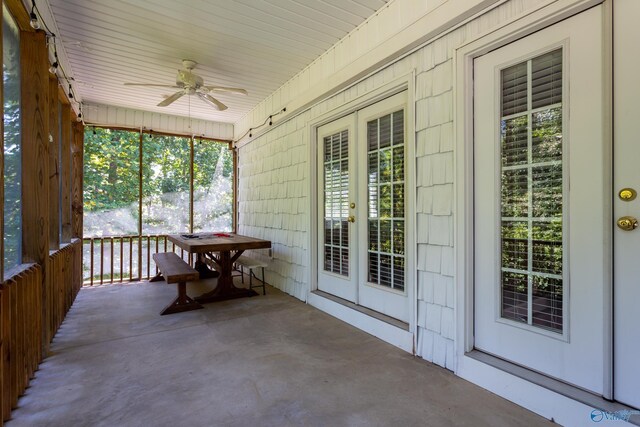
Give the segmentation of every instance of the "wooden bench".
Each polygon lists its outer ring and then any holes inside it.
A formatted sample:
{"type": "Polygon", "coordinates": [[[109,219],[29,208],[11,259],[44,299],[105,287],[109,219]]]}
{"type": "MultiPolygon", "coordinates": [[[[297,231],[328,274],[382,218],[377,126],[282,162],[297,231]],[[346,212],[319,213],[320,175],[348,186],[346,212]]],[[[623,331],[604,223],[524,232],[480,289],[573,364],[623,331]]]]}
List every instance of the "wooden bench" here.
{"type": "Polygon", "coordinates": [[[161,311],[160,315],[164,315],[204,308],[203,306],[189,297],[186,293],[186,281],[199,280],[199,273],[172,251],[167,253],[159,253],[153,254],[153,258],[160,272],[161,273],[150,279],[150,283],[164,279],[168,284],[177,283],[178,295],[176,299],[161,311]]]}

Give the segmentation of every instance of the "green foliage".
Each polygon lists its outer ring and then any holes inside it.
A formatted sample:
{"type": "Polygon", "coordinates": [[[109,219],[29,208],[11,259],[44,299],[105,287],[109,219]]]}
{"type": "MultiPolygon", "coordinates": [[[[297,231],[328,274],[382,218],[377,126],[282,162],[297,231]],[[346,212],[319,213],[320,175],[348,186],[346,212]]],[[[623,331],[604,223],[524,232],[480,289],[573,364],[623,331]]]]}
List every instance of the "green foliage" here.
{"type": "Polygon", "coordinates": [[[21,110],[20,101],[21,97],[20,84],[21,71],[19,45],[20,47],[19,31],[15,23],[10,16],[3,16],[3,95],[4,117],[4,168],[3,172],[4,184],[4,251],[3,258],[5,271],[21,262],[22,218],[22,178],[21,127],[21,110]]]}
{"type": "Polygon", "coordinates": [[[84,141],[84,210],[90,212],[125,207],[137,201],[139,196],[139,133],[130,131],[95,128],[95,135],[93,129],[87,128],[84,141]]]}
{"type": "Polygon", "coordinates": [[[531,279],[535,292],[562,298],[562,279],[544,276],[548,275],[563,276],[563,250],[562,246],[563,228],[562,220],[563,202],[562,141],[562,108],[552,108],[532,113],[530,128],[527,114],[501,121],[501,165],[501,209],[503,220],[501,229],[502,263],[503,268],[520,270],[528,274],[503,273],[503,284],[508,284],[514,292],[526,293],[531,279]]]}
{"type": "MultiPolygon", "coordinates": [[[[142,140],[142,162],[140,162],[140,136],[138,132],[97,128],[88,128],[85,134],[84,175],[85,235],[89,236],[137,234],[139,217],[142,213],[143,233],[186,232],[189,228],[189,201],[191,174],[191,140],[187,137],[144,134],[142,140]],[[142,196],[143,211],[139,213],[139,203],[142,196]],[[142,194],[140,195],[140,176],[142,176],[142,194]]],[[[233,159],[232,153],[224,143],[195,140],[193,144],[194,228],[214,228],[227,231],[231,228],[233,159]]]]}

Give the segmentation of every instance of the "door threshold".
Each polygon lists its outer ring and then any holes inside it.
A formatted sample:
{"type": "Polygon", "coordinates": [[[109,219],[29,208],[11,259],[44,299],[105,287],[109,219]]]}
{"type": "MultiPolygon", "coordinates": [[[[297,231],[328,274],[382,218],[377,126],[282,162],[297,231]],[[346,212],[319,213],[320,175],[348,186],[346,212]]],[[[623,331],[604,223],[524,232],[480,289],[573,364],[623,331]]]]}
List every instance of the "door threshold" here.
{"type": "Polygon", "coordinates": [[[320,290],[314,290],[312,293],[328,299],[344,306],[391,325],[404,330],[409,331],[409,324],[399,320],[354,303],[320,290]]]}
{"type": "Polygon", "coordinates": [[[634,425],[640,426],[640,412],[636,409],[615,401],[610,401],[596,394],[532,370],[497,357],[479,350],[473,350],[464,354],[466,356],[486,364],[534,384],[581,403],[604,413],[613,414],[619,414],[632,413],[628,422],[634,425]]]}
{"type": "Polygon", "coordinates": [[[410,325],[401,321],[335,296],[319,290],[310,291],[308,302],[312,306],[376,337],[382,340],[415,355],[414,336],[410,329],[410,325]]]}

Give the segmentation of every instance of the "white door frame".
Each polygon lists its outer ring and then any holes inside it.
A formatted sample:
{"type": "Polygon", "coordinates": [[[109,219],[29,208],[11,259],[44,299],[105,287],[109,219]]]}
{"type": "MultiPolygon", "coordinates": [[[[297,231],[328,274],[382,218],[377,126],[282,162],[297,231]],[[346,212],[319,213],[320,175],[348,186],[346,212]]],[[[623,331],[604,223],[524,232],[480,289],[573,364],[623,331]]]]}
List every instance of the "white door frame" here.
{"type": "Polygon", "coordinates": [[[406,266],[406,282],[409,305],[409,326],[408,331],[345,307],[339,307],[327,300],[314,294],[317,289],[318,255],[318,242],[317,223],[318,219],[317,188],[318,183],[317,176],[318,171],[317,156],[317,131],[319,127],[405,90],[407,91],[406,119],[406,155],[407,163],[405,167],[406,180],[405,192],[411,196],[406,197],[406,229],[416,230],[415,172],[415,84],[416,72],[412,71],[336,107],[309,121],[308,126],[309,147],[307,151],[309,168],[309,209],[310,215],[308,248],[309,282],[307,302],[383,340],[399,347],[411,353],[415,352],[417,336],[417,286],[416,259],[417,253],[415,233],[405,233],[407,251],[406,266]]]}
{"type": "MultiPolygon", "coordinates": [[[[488,33],[457,48],[454,57],[455,82],[454,87],[454,97],[456,154],[454,159],[456,172],[455,192],[456,196],[456,323],[456,356],[454,362],[454,372],[477,383],[478,378],[483,378],[481,385],[509,399],[518,394],[506,383],[500,385],[484,375],[478,376],[477,371],[478,362],[466,354],[474,349],[474,292],[473,197],[473,59],[563,20],[601,3],[605,0],[559,0],[525,14],[518,19],[488,33]]],[[[611,259],[606,259],[606,270],[609,274],[605,287],[604,310],[605,349],[593,349],[604,352],[604,371],[607,378],[603,384],[604,398],[612,395],[612,300],[611,259]]],[[[611,202],[611,154],[609,149],[608,158],[603,159],[605,166],[605,193],[611,202]]],[[[610,221],[612,207],[610,203],[602,207],[605,211],[604,218],[610,222],[604,226],[608,233],[606,246],[611,247],[610,221]]],[[[607,0],[605,4],[605,37],[610,37],[612,28],[607,0]]],[[[606,128],[603,138],[604,146],[611,147],[611,128],[606,128]]],[[[605,66],[605,84],[612,79],[611,60],[605,66]]],[[[611,86],[607,89],[605,110],[611,114],[611,86]]],[[[531,408],[539,404],[533,396],[529,406],[521,399],[518,403],[531,408]]],[[[604,40],[604,46],[611,46],[610,40],[604,40]]],[[[518,384],[519,388],[523,388],[520,382],[514,381],[512,387],[518,384]]],[[[538,405],[534,410],[541,411],[538,405]]]]}

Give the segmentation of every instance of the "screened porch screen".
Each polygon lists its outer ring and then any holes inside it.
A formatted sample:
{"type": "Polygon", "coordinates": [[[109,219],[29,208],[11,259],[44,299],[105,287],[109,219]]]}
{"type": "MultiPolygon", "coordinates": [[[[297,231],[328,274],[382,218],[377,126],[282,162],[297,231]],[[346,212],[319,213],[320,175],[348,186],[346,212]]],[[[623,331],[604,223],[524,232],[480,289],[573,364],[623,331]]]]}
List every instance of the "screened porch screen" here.
{"type": "Polygon", "coordinates": [[[562,69],[562,48],[501,70],[501,148],[500,152],[501,174],[501,317],[558,332],[563,330],[563,163],[562,105],[563,100],[562,69]]]}

